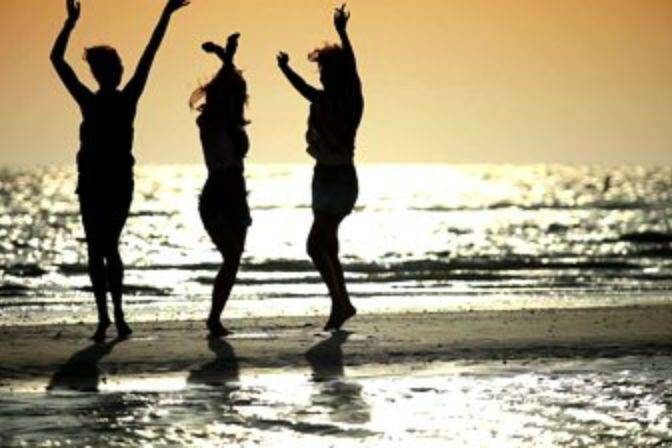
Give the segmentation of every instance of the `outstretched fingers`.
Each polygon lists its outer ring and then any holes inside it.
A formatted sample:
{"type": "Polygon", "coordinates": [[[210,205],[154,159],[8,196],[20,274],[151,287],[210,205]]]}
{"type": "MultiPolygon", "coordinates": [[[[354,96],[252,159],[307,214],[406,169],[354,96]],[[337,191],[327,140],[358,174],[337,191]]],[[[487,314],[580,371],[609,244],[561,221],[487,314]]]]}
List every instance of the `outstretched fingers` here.
{"type": "Polygon", "coordinates": [[[350,12],[346,9],[347,5],[348,4],[344,3],[338,8],[336,8],[336,14],[342,17],[347,21],[350,17],[350,12]]]}
{"type": "Polygon", "coordinates": [[[346,28],[348,21],[350,17],[350,12],[346,10],[346,4],[344,3],[340,7],[335,9],[334,16],[334,24],[338,30],[343,30],[346,28]]]}

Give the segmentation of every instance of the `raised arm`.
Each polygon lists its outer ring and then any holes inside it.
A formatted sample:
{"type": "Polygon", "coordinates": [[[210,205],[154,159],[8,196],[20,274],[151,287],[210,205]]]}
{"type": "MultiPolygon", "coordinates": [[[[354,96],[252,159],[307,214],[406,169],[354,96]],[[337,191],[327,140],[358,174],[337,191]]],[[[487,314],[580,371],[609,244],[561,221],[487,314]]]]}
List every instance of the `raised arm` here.
{"type": "Polygon", "coordinates": [[[228,38],[226,47],[224,48],[212,42],[207,42],[202,45],[202,49],[206,52],[215,54],[222,62],[224,66],[235,67],[234,59],[238,46],[238,40],[240,36],[240,33],[233,33],[228,38]]]}
{"type": "Polygon", "coordinates": [[[139,61],[135,72],[124,90],[138,100],[144,89],[156,54],[166,33],[172,14],[179,9],[189,4],[189,0],[168,0],[150,40],[139,61]]]}
{"type": "Polygon", "coordinates": [[[280,52],[277,56],[278,65],[285,76],[296,90],[309,101],[312,102],[316,100],[319,94],[319,90],[310,85],[299,75],[289,67],[289,57],[285,52],[280,52]]]}
{"type": "Polygon", "coordinates": [[[344,3],[340,8],[336,8],[334,15],[334,25],[337,32],[341,41],[341,45],[343,49],[346,53],[350,55],[354,64],[356,61],[353,48],[352,47],[351,42],[347,33],[347,24],[350,18],[350,12],[346,11],[346,6],[344,3]]]}
{"type": "Polygon", "coordinates": [[[58,36],[52,49],[50,57],[52,63],[57,73],[69,92],[80,105],[90,93],[89,89],[80,82],[74,71],[65,60],[65,54],[70,35],[75,26],[80,14],[80,4],[75,0],[66,0],[66,7],[68,12],[68,16],[61,31],[58,36]]]}

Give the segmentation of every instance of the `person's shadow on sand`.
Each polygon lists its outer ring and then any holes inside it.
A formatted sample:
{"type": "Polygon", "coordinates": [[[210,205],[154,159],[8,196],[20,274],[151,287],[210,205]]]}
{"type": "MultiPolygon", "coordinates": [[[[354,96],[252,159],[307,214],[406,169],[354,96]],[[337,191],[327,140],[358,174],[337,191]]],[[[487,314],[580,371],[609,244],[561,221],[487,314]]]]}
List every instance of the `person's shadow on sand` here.
{"type": "Polygon", "coordinates": [[[218,338],[208,338],[208,347],[215,355],[215,359],[190,372],[187,382],[191,384],[213,386],[226,386],[231,383],[238,383],[240,374],[238,361],[234,349],[229,343],[222,339],[218,338]]]}
{"type": "Polygon", "coordinates": [[[342,347],[350,336],[350,332],[342,331],[336,331],[327,339],[318,343],[309,349],[305,356],[312,370],[312,379],[315,384],[315,392],[311,398],[312,406],[327,407],[332,421],[353,424],[367,423],[370,419],[370,408],[362,396],[362,387],[359,383],[345,380],[343,353],[342,347]]]}
{"type": "Polygon", "coordinates": [[[116,339],[106,343],[95,343],[75,353],[53,374],[49,384],[47,386],[47,391],[60,390],[71,390],[83,392],[98,392],[101,372],[99,366],[101,360],[112,352],[113,348],[125,339],[116,339]]]}
{"type": "Polygon", "coordinates": [[[351,333],[344,331],[336,331],[328,338],[314,345],[306,352],[305,357],[311,366],[313,381],[317,383],[342,378],[344,375],[344,369],[342,345],[346,343],[351,333]]]}
{"type": "Polygon", "coordinates": [[[208,388],[202,392],[210,403],[210,407],[215,413],[214,417],[212,415],[205,417],[205,420],[215,418],[218,422],[236,424],[243,420],[235,406],[235,393],[240,390],[239,379],[240,373],[238,361],[233,347],[223,339],[217,338],[208,338],[208,347],[215,355],[215,359],[204,364],[189,373],[186,383],[191,386],[208,388]]]}

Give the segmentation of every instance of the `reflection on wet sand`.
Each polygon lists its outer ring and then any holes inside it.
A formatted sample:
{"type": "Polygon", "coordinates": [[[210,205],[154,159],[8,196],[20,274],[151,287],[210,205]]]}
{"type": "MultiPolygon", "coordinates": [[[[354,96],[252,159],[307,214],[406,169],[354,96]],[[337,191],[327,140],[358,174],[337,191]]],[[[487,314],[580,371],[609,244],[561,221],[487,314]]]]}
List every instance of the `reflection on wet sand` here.
{"type": "Polygon", "coordinates": [[[313,407],[322,407],[327,409],[331,420],[335,423],[360,424],[369,422],[371,417],[370,407],[362,397],[362,387],[359,383],[345,380],[343,353],[342,347],[351,334],[345,331],[336,331],[329,338],[316,344],[305,354],[312,370],[312,380],[315,384],[315,388],[310,400],[313,407]]]}
{"type": "Polygon", "coordinates": [[[239,366],[234,349],[229,343],[222,339],[216,338],[208,338],[208,347],[215,355],[215,359],[206,363],[197,369],[190,372],[186,382],[196,385],[205,385],[215,387],[219,387],[230,388],[231,383],[238,383],[240,374],[239,366]]]}
{"type": "MultiPolygon", "coordinates": [[[[418,445],[432,447],[457,446],[512,446],[531,448],[541,446],[593,446],[603,448],[618,446],[671,446],[672,358],[668,355],[601,358],[540,360],[512,359],[505,364],[498,360],[451,363],[413,363],[401,372],[384,365],[350,366],[348,360],[348,335],[341,333],[319,342],[306,353],[311,372],[296,368],[268,369],[238,366],[241,361],[228,343],[216,339],[208,342],[215,359],[205,360],[188,373],[188,387],[184,387],[185,377],[143,376],[101,380],[100,393],[0,393],[0,446],[241,446],[374,446],[381,448],[418,445]],[[114,392],[117,380],[126,384],[114,392]],[[347,381],[345,372],[358,380],[347,381]],[[174,386],[166,387],[160,382],[169,381],[174,386]]],[[[95,364],[112,349],[108,346],[89,347],[75,354],[53,378],[50,388],[94,389],[100,376],[95,364]],[[85,378],[86,382],[72,380],[73,373],[85,378]]],[[[243,341],[238,349],[245,354],[243,341]]]]}
{"type": "Polygon", "coordinates": [[[98,363],[106,356],[110,354],[115,346],[123,340],[121,339],[116,339],[106,343],[95,343],[73,354],[59,370],[54,373],[47,387],[47,390],[71,390],[85,392],[98,392],[101,372],[98,363]]]}
{"type": "Polygon", "coordinates": [[[212,425],[219,426],[223,433],[235,433],[244,429],[234,429],[229,426],[234,424],[234,428],[247,425],[237,406],[240,392],[240,369],[237,357],[233,347],[223,339],[215,338],[208,338],[208,349],[215,355],[215,359],[207,362],[194,370],[190,371],[186,381],[189,386],[194,388],[185,395],[184,400],[191,401],[191,406],[199,406],[208,412],[209,416],[201,416],[203,426],[207,427],[212,425]]]}

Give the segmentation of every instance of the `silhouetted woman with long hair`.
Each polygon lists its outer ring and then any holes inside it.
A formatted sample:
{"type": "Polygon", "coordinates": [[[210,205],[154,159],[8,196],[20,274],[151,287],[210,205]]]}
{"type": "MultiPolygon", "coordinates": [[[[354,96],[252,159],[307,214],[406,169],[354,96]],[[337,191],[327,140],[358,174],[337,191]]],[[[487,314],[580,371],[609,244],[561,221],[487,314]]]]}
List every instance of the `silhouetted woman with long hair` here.
{"type": "Polygon", "coordinates": [[[82,84],[64,57],[70,35],[80,15],[80,6],[78,0],[66,0],[68,17],[51,53],[51,60],[60,78],[79,106],[83,117],[80,129],[81,146],[77,155],[78,177],[77,191],[88,250],[88,272],[91,280],[98,313],[98,327],[92,338],[98,342],[103,341],[110,323],[106,295],[109,290],[113,302],[115,323],[119,337],[128,337],[132,332],[125,319],[122,304],[123,264],[119,252],[119,238],[128,216],[134,187],[133,172],[134,159],[132,155],[133,125],[138,101],[145,87],[153,60],[164,36],[172,14],[189,3],[185,0],[169,0],[132,77],[123,89],[119,89],[123,72],[122,61],[114,48],[107,46],[96,46],[85,49],[85,57],[100,88],[95,92],[82,84]]]}
{"type": "Polygon", "coordinates": [[[203,44],[203,50],[216,55],[222,61],[222,66],[211,81],[193,92],[189,105],[200,112],[197,120],[208,177],[200,196],[199,211],[204,227],[224,259],[216,277],[213,289],[211,309],[206,323],[211,337],[227,336],[231,332],[223,326],[220,319],[229,297],[237,275],[248,229],[251,223],[244,173],[244,160],[249,148],[249,142],[245,127],[248,123],[244,115],[247,98],[247,86],[240,70],[235,67],[234,58],[237,49],[239,34],[235,33],[229,37],[225,48],[210,42],[203,44]]]}
{"type": "Polygon", "coordinates": [[[312,184],[312,205],[314,220],[307,242],[308,253],[319,271],[328,288],[332,303],[330,316],[324,330],[338,330],[347,319],[355,315],[356,311],[349,298],[339,257],[338,229],[341,222],[353,210],[358,194],[358,181],[354,163],[354,156],[356,133],[362,117],[364,102],[354,54],[346,29],[350,15],[343,6],[335,11],[334,24],[342,45],[328,45],[311,52],[309,59],[318,64],[322,89],[311,86],[289,67],[289,56],[283,52],[278,54],[277,59],[279,67],[296,90],[311,103],[306,138],[308,146],[307,151],[316,161],[312,184]]]}

